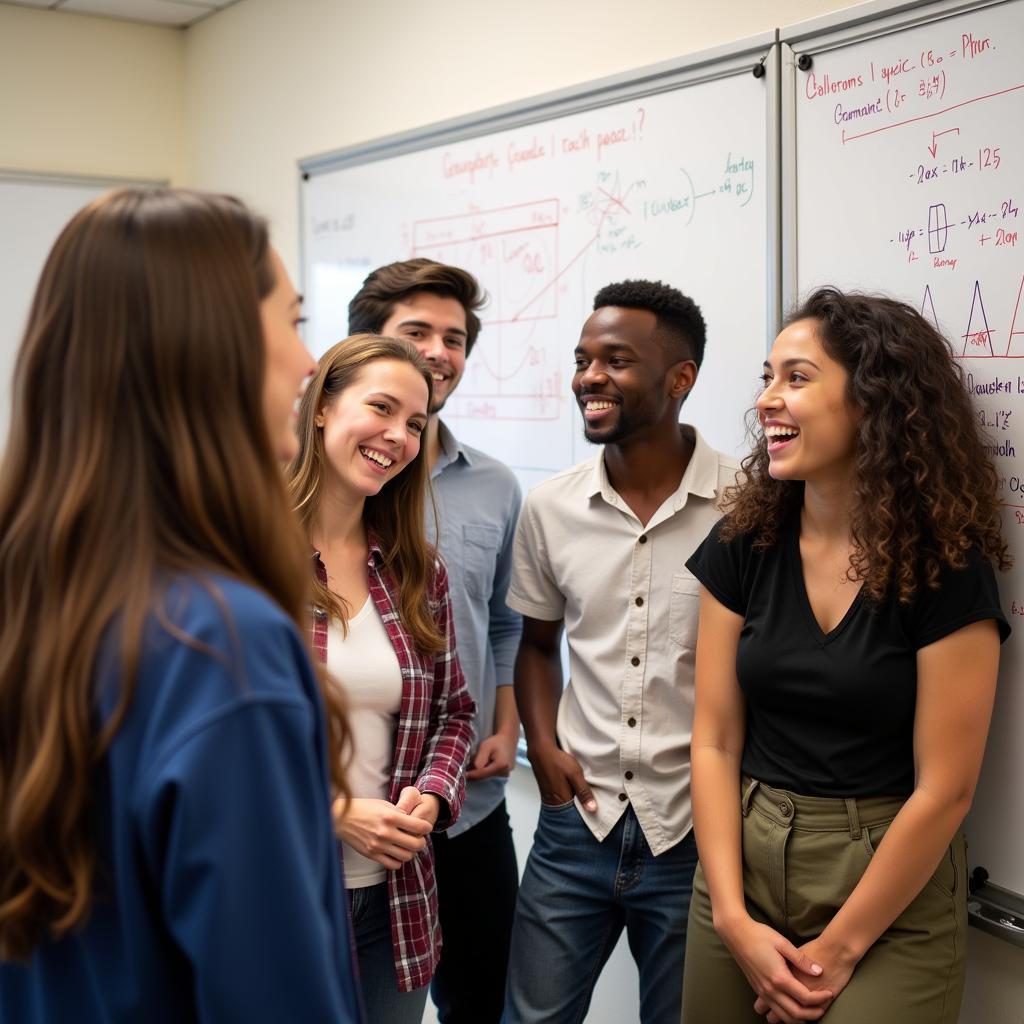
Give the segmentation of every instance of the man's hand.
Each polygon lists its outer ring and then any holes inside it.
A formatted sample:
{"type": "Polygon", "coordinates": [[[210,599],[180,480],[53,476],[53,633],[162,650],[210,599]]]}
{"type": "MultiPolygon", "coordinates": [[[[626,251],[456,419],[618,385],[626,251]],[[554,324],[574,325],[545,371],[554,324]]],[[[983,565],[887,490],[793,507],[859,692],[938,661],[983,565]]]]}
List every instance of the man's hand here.
{"type": "Polygon", "coordinates": [[[473,781],[498,776],[508,777],[515,766],[515,760],[518,743],[518,724],[514,735],[498,731],[481,742],[473,759],[472,766],[466,773],[466,778],[473,781]]]}
{"type": "Polygon", "coordinates": [[[530,750],[529,756],[539,788],[542,802],[552,806],[567,803],[577,796],[586,811],[593,813],[597,811],[597,802],[578,762],[573,756],[552,745],[542,751],[530,750]]]}

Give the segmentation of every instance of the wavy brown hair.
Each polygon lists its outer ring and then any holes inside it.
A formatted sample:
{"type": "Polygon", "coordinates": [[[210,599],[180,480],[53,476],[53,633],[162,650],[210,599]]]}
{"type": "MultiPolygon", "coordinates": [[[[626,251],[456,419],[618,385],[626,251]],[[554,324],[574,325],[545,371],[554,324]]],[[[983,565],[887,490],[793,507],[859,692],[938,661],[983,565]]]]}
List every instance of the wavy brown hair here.
{"type": "MultiPolygon", "coordinates": [[[[307,548],[292,514],[263,413],[264,352],[259,303],[274,287],[266,225],[235,199],[185,190],[118,190],[79,212],[59,236],[42,271],[14,371],[12,419],[0,477],[0,958],[26,959],[43,938],[58,937],[85,921],[92,902],[98,853],[91,790],[94,771],[128,710],[140,661],[143,628],[153,615],[173,629],[162,604],[166,586],[174,574],[193,574],[218,596],[207,572],[224,573],[266,592],[305,631],[307,548]],[[119,640],[121,690],[114,716],[97,722],[93,668],[115,621],[119,640]]],[[[337,694],[325,687],[333,779],[344,790],[340,757],[347,733],[337,694]]]]}
{"type": "MultiPolygon", "coordinates": [[[[366,527],[381,545],[385,566],[397,584],[399,615],[421,653],[437,654],[446,646],[427,596],[437,557],[436,549],[428,543],[424,530],[424,507],[432,495],[427,462],[422,444],[415,458],[377,494],[366,499],[363,516],[366,527]]],[[[298,431],[300,449],[288,472],[292,501],[308,538],[312,535],[320,508],[326,459],[322,428],[316,425],[317,415],[358,379],[362,370],[373,361],[390,360],[409,363],[424,379],[429,397],[433,390],[430,370],[413,343],[403,339],[357,333],[336,344],[321,357],[317,374],[307,386],[300,405],[298,431]]],[[[340,620],[345,630],[351,609],[318,579],[313,580],[313,605],[340,620]]]]}
{"type": "MultiPolygon", "coordinates": [[[[1000,528],[998,476],[966,388],[963,372],[948,343],[932,324],[907,304],[883,296],[843,292],[829,286],[815,291],[787,317],[786,326],[801,320],[816,320],[824,350],[849,373],[847,401],[862,413],[855,453],[855,486],[850,520],[854,550],[847,576],[862,581],[866,594],[878,602],[893,589],[901,603],[911,603],[920,585],[936,588],[943,567],[963,567],[967,550],[976,547],[1002,570],[1012,564],[1000,528]]],[[[752,415],[753,451],[742,461],[746,481],[726,491],[722,540],[749,533],[756,534],[755,548],[772,547],[784,522],[799,510],[803,497],[803,482],[771,479],[766,441],[752,415]]]]}
{"type": "Polygon", "coordinates": [[[445,298],[455,299],[464,309],[467,327],[466,356],[472,350],[481,328],[481,322],[477,313],[486,303],[487,297],[475,277],[467,271],[423,257],[389,264],[379,268],[370,273],[348,306],[350,334],[365,333],[380,334],[393,313],[395,306],[419,292],[426,292],[445,298]]]}

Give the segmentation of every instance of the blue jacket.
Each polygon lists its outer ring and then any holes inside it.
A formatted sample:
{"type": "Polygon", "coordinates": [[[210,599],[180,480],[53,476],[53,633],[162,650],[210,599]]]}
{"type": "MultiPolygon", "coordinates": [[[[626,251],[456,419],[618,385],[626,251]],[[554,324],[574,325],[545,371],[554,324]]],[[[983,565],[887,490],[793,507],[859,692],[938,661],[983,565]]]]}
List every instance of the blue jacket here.
{"type": "MultiPolygon", "coordinates": [[[[270,599],[252,588],[224,577],[207,577],[204,583],[179,578],[166,594],[164,623],[156,613],[146,628],[138,681],[127,717],[94,774],[99,858],[93,907],[84,928],[37,948],[29,965],[0,963],[0,1023],[5,1024],[224,1021],[356,1024],[360,1016],[337,848],[331,824],[323,711],[315,678],[296,627],[270,599]]],[[[119,694],[118,645],[111,637],[97,669],[98,724],[110,716],[119,694]]]]}

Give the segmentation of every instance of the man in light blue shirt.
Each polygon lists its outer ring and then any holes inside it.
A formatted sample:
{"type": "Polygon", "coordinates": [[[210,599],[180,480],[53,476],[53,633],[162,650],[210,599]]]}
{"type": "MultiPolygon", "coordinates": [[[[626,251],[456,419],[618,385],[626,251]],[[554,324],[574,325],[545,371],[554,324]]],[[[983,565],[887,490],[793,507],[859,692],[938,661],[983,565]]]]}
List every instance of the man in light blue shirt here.
{"type": "Polygon", "coordinates": [[[476,312],[486,299],[476,279],[464,270],[421,258],[387,265],[371,273],[349,306],[349,330],[407,338],[415,344],[431,368],[433,379],[432,413],[424,439],[438,515],[427,509],[427,531],[437,542],[448,569],[458,655],[468,687],[478,707],[476,745],[467,776],[466,799],[458,822],[447,833],[434,836],[443,951],[431,988],[442,1024],[497,1024],[501,1017],[511,928],[518,884],[517,864],[504,799],[504,784],[514,765],[520,725],[511,684],[522,621],[505,603],[511,572],[513,538],[521,503],[520,487],[510,470],[497,460],[459,441],[437,415],[458,385],[481,326],[476,312]]]}

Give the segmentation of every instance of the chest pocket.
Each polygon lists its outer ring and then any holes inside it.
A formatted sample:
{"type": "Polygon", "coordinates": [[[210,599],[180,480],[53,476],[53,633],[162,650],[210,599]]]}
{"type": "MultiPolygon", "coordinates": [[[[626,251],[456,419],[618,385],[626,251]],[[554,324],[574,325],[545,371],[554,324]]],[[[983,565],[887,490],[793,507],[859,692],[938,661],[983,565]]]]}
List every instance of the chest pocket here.
{"type": "Polygon", "coordinates": [[[464,585],[468,594],[473,598],[487,600],[491,595],[497,554],[501,541],[501,531],[499,527],[485,524],[463,524],[463,547],[462,556],[464,585]]]}
{"type": "Polygon", "coordinates": [[[699,583],[697,579],[687,574],[674,574],[672,580],[669,627],[670,639],[675,645],[690,650],[695,650],[697,636],[699,603],[699,583]]]}

